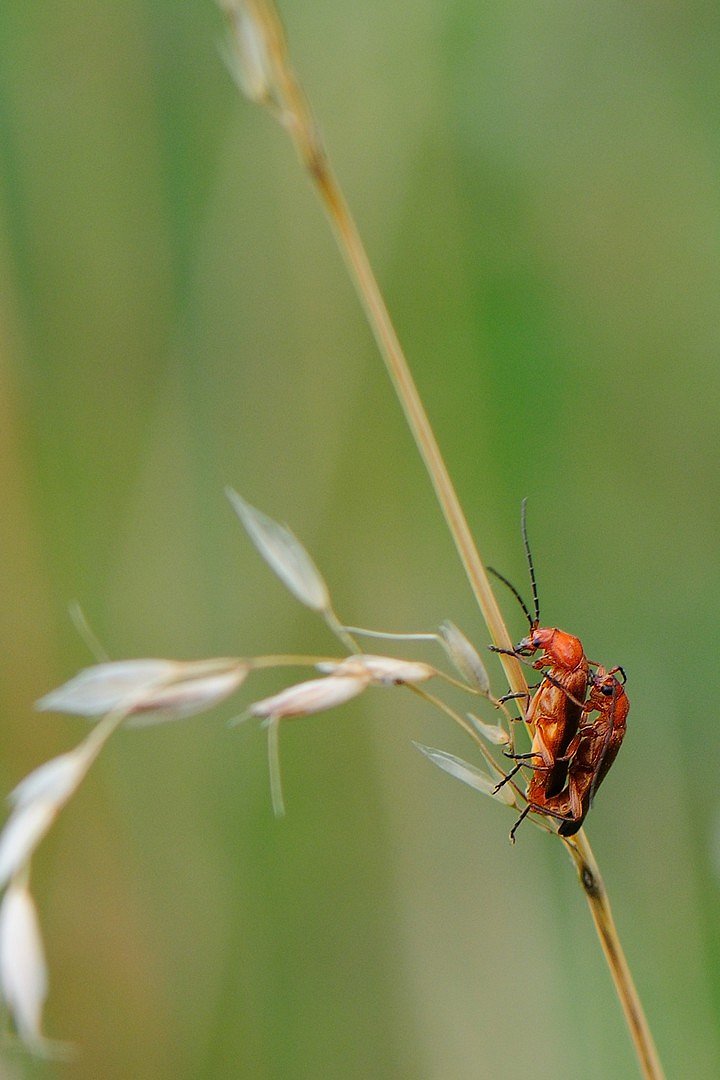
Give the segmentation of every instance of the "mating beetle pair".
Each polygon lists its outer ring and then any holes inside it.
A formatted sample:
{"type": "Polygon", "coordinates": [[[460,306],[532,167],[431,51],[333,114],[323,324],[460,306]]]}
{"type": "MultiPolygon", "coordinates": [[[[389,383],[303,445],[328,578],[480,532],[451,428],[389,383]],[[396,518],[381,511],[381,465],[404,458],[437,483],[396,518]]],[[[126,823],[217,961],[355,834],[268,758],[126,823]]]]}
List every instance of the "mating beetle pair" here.
{"type": "Polygon", "coordinates": [[[530,754],[512,755],[518,763],[499,784],[498,789],[526,765],[533,770],[526,792],[527,804],[509,835],[514,843],[516,829],[530,812],[560,820],[559,834],[566,837],[574,835],[581,827],[590,808],[595,794],[616,757],[625,735],[629,702],[624,689],[625,674],[621,666],[608,670],[587,658],[580,639],[557,628],[542,627],[534,567],[527,536],[526,503],[523,499],[521,517],[522,537],[530,573],[534,611],[533,616],[516,588],[498,572],[489,568],[512,592],[520,604],[529,623],[530,631],[511,651],[490,647],[522,659],[540,654],[530,665],[543,674],[523,718],[534,735],[530,754]]]}

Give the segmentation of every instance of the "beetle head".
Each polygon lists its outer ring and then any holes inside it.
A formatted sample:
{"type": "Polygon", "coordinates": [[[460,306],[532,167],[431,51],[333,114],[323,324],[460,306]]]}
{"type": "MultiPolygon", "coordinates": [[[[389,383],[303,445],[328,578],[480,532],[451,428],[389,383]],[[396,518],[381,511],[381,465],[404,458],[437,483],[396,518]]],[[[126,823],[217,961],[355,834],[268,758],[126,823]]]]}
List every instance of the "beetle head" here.
{"type": "Polygon", "coordinates": [[[547,627],[534,627],[529,635],[516,645],[516,650],[520,655],[528,656],[541,649],[544,654],[543,660],[552,666],[571,671],[583,662],[584,652],[582,644],[578,638],[557,628],[547,627]]]}

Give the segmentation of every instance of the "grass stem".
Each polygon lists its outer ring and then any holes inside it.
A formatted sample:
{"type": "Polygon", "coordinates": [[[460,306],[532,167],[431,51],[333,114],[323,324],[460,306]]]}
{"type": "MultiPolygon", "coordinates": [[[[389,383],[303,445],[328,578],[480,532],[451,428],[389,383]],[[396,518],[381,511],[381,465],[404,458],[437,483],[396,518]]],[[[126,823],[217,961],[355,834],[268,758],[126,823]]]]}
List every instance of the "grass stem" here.
{"type": "MultiPolygon", "coordinates": [[[[323,205],[419,451],[425,465],[462,564],[495,645],[509,650],[513,645],[488,579],[486,569],[477,549],[360,236],[330,162],[306,98],[290,64],[283,29],[273,0],[220,0],[235,34],[242,23],[244,33],[251,33],[255,44],[254,62],[264,65],[258,102],[268,105],[288,132],[323,205]]],[[[572,839],[564,842],[577,867],[580,880],[630,1032],[645,1080],[663,1080],[664,1075],[653,1039],[617,933],[603,881],[587,837],[581,829],[572,839]]],[[[499,655],[513,692],[528,693],[522,669],[515,656],[499,655]]],[[[248,44],[237,40],[236,47],[240,60],[248,44]]]]}

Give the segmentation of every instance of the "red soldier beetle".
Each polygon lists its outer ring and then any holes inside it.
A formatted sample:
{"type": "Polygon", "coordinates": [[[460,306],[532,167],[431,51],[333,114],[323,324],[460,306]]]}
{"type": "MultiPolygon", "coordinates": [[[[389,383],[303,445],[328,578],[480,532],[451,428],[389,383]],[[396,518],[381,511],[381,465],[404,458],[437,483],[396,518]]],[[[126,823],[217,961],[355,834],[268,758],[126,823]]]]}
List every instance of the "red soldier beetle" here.
{"type": "Polygon", "coordinates": [[[629,703],[624,687],[626,679],[624,670],[619,666],[608,671],[599,667],[590,677],[590,692],[583,713],[598,712],[597,717],[587,723],[582,723],[567,748],[566,757],[569,762],[567,788],[559,794],[547,798],[542,781],[535,783],[535,776],[543,773],[544,767],[537,768],[527,790],[528,803],[509,835],[514,843],[514,833],[528,813],[534,812],[560,819],[559,834],[564,837],[572,836],[580,829],[591,807],[595,795],[615,759],[625,736],[629,703]],[[618,672],[622,677],[622,683],[615,677],[618,672]]]}
{"type": "Polygon", "coordinates": [[[528,755],[530,762],[535,762],[535,771],[528,787],[528,799],[534,802],[543,802],[560,794],[565,786],[568,773],[567,751],[577,732],[586,696],[590,664],[579,639],[557,628],[540,626],[540,608],[534,566],[527,533],[526,516],[526,502],[524,498],[521,508],[521,532],[531,580],[534,611],[533,618],[520,594],[511,582],[492,568],[487,568],[509,588],[520,604],[529,623],[530,631],[511,651],[491,646],[492,651],[505,652],[520,658],[529,657],[540,651],[540,655],[532,663],[533,668],[543,673],[543,678],[530,701],[524,718],[533,733],[532,752],[528,755]]]}

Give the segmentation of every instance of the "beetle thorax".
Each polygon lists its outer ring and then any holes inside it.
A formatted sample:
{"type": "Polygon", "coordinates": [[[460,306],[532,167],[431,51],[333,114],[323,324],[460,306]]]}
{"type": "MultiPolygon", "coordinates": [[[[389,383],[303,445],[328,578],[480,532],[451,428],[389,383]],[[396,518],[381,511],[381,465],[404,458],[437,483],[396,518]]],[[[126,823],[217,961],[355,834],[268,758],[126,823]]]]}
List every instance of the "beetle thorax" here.
{"type": "Polygon", "coordinates": [[[578,638],[557,628],[541,628],[534,630],[531,636],[531,640],[535,649],[543,649],[547,659],[553,666],[567,670],[572,670],[581,665],[584,659],[584,652],[582,644],[578,638]]]}

